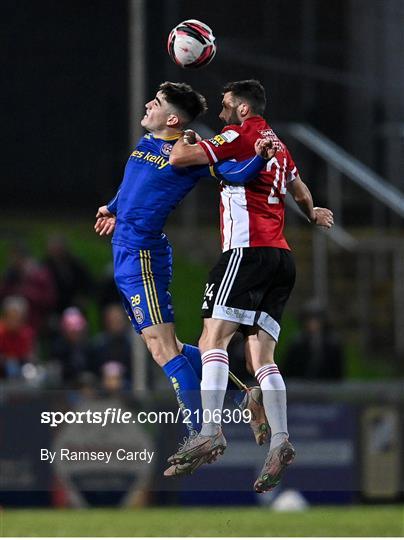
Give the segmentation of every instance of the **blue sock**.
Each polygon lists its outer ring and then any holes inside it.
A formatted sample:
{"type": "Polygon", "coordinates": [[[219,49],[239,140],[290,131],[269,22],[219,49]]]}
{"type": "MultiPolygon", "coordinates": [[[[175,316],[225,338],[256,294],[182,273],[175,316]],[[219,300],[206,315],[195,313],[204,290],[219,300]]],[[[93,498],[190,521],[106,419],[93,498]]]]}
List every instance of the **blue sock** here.
{"type": "Polygon", "coordinates": [[[181,352],[189,361],[200,380],[202,379],[202,367],[201,354],[199,348],[188,344],[184,344],[181,352]]]}
{"type": "Polygon", "coordinates": [[[189,431],[193,430],[200,431],[201,427],[202,406],[201,402],[200,385],[200,381],[192,366],[186,357],[182,353],[172,359],[166,364],[162,368],[172,384],[177,397],[178,404],[181,410],[188,409],[192,414],[187,413],[187,418],[188,422],[187,427],[189,431]]]}

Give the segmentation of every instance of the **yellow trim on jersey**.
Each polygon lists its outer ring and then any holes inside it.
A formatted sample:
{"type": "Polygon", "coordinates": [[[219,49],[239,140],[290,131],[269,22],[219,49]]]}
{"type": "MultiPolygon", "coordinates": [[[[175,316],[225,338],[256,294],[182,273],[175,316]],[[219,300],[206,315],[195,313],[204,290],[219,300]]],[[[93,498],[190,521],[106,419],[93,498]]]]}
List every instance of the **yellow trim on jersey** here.
{"type": "Polygon", "coordinates": [[[212,165],[210,165],[209,168],[210,173],[212,177],[217,178],[216,174],[215,173],[214,166],[212,165]]]}
{"type": "Polygon", "coordinates": [[[151,295],[154,297],[154,306],[156,310],[157,314],[157,318],[161,324],[162,322],[163,324],[163,320],[158,300],[158,296],[157,291],[155,285],[154,277],[152,272],[151,263],[151,256],[150,251],[149,249],[146,253],[146,259],[150,277],[150,281],[152,288],[152,292],[154,292],[155,293],[151,295]]]}
{"type": "Polygon", "coordinates": [[[153,138],[156,139],[167,141],[178,140],[182,134],[183,133],[177,133],[177,134],[169,136],[164,137],[160,137],[155,135],[153,135],[153,138]]]}
{"type": "Polygon", "coordinates": [[[147,303],[151,319],[153,325],[157,324],[155,315],[151,301],[150,296],[149,282],[146,269],[145,254],[143,250],[139,250],[141,266],[142,276],[145,291],[147,303]]]}

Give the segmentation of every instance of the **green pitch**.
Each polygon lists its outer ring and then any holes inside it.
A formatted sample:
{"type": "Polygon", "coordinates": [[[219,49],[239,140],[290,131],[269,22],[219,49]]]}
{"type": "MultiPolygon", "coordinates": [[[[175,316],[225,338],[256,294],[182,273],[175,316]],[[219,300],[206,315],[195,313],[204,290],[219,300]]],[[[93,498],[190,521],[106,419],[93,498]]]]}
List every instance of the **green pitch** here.
{"type": "Polygon", "coordinates": [[[173,536],[380,536],[404,536],[404,506],[356,506],[354,507],[318,507],[304,512],[276,513],[267,508],[216,508],[208,509],[192,508],[186,509],[177,507],[124,510],[99,509],[83,510],[3,510],[0,515],[0,536],[173,536]]]}

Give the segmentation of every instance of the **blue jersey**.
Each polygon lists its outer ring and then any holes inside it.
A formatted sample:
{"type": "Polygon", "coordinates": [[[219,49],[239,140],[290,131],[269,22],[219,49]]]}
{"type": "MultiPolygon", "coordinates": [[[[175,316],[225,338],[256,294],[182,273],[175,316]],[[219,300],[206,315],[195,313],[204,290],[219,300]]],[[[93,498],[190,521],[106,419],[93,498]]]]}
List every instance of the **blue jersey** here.
{"type": "Polygon", "coordinates": [[[163,228],[170,213],[194,186],[200,178],[212,176],[236,183],[242,183],[256,176],[265,164],[265,160],[257,156],[239,163],[232,161],[222,162],[213,166],[201,166],[185,168],[172,167],[169,163],[169,157],[173,144],[178,140],[178,136],[170,139],[163,139],[155,137],[148,133],[141,138],[135,149],[130,156],[126,165],[123,180],[117,194],[107,206],[110,212],[116,215],[117,219],[112,243],[119,245],[137,249],[152,249],[166,246],[169,242],[163,232],[163,228]]]}

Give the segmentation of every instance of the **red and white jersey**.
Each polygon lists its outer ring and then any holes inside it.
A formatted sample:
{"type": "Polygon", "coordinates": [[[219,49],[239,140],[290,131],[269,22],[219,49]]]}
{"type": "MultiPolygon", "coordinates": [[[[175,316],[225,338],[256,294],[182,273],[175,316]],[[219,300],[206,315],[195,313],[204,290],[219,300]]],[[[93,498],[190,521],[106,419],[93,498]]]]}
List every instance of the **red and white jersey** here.
{"type": "Polygon", "coordinates": [[[220,209],[222,246],[223,251],[240,247],[260,247],[264,246],[290,249],[283,234],[284,224],[286,184],[296,178],[298,172],[294,162],[287,148],[261,116],[255,116],[244,121],[242,125],[229,125],[224,128],[221,134],[209,139],[198,142],[207,155],[211,164],[226,159],[244,160],[254,155],[254,144],[258,138],[270,138],[277,152],[272,159],[267,162],[266,166],[255,179],[242,186],[222,185],[220,209]]]}

